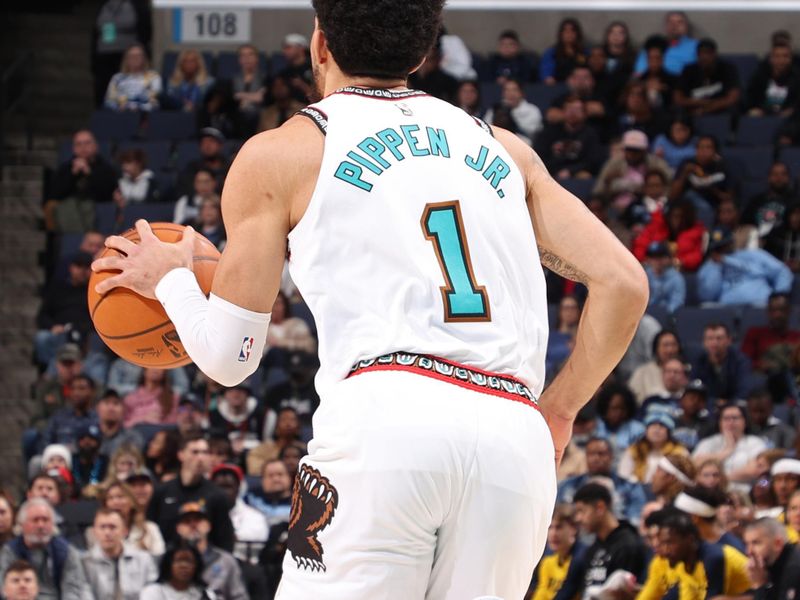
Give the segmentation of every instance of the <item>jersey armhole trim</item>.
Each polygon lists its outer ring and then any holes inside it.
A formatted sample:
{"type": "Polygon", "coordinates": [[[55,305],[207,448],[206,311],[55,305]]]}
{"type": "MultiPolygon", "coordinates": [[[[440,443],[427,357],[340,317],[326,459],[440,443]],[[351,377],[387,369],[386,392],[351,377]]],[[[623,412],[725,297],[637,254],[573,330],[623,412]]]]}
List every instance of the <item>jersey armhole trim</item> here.
{"type": "Polygon", "coordinates": [[[326,113],[312,106],[308,106],[296,112],[295,114],[309,118],[317,127],[325,137],[327,135],[328,123],[328,117],[326,113]]]}
{"type": "Polygon", "coordinates": [[[473,116],[473,118],[478,126],[479,126],[486,132],[493,137],[495,137],[491,126],[482,119],[478,117],[473,116]]]}

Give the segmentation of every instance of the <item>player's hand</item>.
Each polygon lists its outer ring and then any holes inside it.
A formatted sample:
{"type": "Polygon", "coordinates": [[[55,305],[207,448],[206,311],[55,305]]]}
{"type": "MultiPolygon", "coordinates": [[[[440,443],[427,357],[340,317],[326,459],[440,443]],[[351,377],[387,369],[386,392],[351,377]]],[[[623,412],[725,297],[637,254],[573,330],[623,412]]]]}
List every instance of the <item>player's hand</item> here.
{"type": "Polygon", "coordinates": [[[548,411],[543,411],[543,415],[550,430],[554,445],[556,467],[559,466],[565,450],[571,439],[574,419],[565,418],[548,411]]]}
{"type": "Polygon", "coordinates": [[[185,267],[191,270],[193,266],[193,252],[195,233],[191,227],[186,227],[181,240],[175,243],[167,243],[158,239],[152,231],[148,222],[140,219],[135,226],[141,240],[138,244],[121,236],[111,236],[105,240],[106,247],[119,251],[123,256],[109,256],[95,260],[92,264],[92,270],[96,272],[115,270],[121,272],[96,284],[95,290],[99,294],[104,294],[117,287],[127,288],[147,298],[155,299],[155,288],[164,275],[176,268],[185,267]]]}

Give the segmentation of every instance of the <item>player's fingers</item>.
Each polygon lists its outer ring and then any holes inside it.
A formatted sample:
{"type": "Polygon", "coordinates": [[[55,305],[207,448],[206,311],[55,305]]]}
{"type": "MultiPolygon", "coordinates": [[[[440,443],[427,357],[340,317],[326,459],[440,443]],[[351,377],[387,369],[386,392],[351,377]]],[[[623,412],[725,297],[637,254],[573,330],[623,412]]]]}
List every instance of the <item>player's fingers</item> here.
{"type": "Polygon", "coordinates": [[[138,245],[128,239],[121,236],[113,235],[115,236],[109,236],[105,241],[105,246],[119,251],[129,256],[136,247],[138,245]]]}
{"type": "Polygon", "coordinates": [[[121,274],[108,278],[102,281],[95,286],[95,291],[99,294],[104,294],[118,287],[125,287],[127,277],[125,273],[121,273],[121,274]]]}
{"type": "Polygon", "coordinates": [[[158,239],[153,232],[148,222],[144,219],[140,219],[136,221],[135,226],[136,229],[142,242],[149,241],[158,240],[158,239]]]}
{"type": "Polygon", "coordinates": [[[195,241],[196,233],[194,229],[190,226],[186,226],[184,230],[182,239],[181,239],[180,243],[184,248],[188,248],[190,251],[193,250],[195,241]]]}
{"type": "Polygon", "coordinates": [[[92,263],[91,267],[94,272],[113,270],[122,270],[125,263],[125,258],[120,256],[106,256],[108,257],[103,257],[96,260],[92,263]]]}

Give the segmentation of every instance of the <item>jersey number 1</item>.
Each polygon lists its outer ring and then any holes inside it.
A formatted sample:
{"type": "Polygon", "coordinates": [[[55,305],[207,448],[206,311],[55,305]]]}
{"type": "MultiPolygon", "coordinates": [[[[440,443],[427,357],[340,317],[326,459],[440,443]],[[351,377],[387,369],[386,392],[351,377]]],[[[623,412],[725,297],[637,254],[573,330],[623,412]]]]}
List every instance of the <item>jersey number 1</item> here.
{"type": "Polygon", "coordinates": [[[423,213],[421,223],[425,237],[432,242],[446,283],[441,289],[445,311],[444,320],[448,322],[491,321],[489,301],[485,287],[476,284],[464,230],[459,201],[444,202],[427,204],[423,213]]]}

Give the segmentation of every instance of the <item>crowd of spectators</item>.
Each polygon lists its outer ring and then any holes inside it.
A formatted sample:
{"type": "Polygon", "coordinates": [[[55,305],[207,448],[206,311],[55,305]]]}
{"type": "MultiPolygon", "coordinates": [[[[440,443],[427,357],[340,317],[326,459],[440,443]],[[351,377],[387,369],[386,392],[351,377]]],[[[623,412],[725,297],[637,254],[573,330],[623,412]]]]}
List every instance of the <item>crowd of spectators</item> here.
{"type": "MultiPolygon", "coordinates": [[[[795,176],[787,162],[771,160],[761,179],[742,179],[745,167],[728,159],[742,118],[781,118],[767,152],[800,143],[800,76],[788,33],[775,32],[769,52],[746,81],[711,39],[693,39],[686,15],[675,11],[665,16],[664,31],[637,45],[624,22],[612,21],[594,44],[575,18],[561,22],[553,45],[539,57],[525,50],[523,35],[505,30],[489,58],[472,53],[458,36],[446,31],[410,83],[498,126],[508,127],[536,149],[552,176],[576,193],[646,266],[652,303],[624,360],[579,416],[559,471],[559,493],[546,553],[531,582],[531,597],[540,600],[603,596],[661,598],[674,588],[694,598],[755,592],[759,598],[792,598],[800,583],[800,553],[793,544],[800,539],[800,411],[800,325],[792,291],[800,263],[800,207],[795,176]],[[726,120],[725,138],[707,134],[702,120],[710,115],[726,120]]],[[[164,77],[150,66],[143,2],[108,0],[98,18],[93,62],[97,105],[106,116],[137,115],[130,136],[103,138],[103,130],[78,130],[49,182],[44,216],[50,239],[47,282],[37,323],[34,360],[41,372],[31,398],[31,420],[22,441],[28,485],[21,496],[0,492],[0,574],[6,599],[52,599],[271,598],[278,584],[286,542],[293,479],[312,433],[310,419],[319,403],[312,380],[318,366],[314,322],[286,271],[273,309],[268,341],[258,372],[240,386],[224,388],[191,366],[172,370],[142,369],[109,353],[93,330],[85,300],[91,260],[102,248],[104,236],[131,226],[131,214],[192,225],[222,249],[226,241],[219,194],[240,140],[283,123],[314,98],[307,38],[295,32],[284,37],[282,52],[269,63],[251,44],[240,47],[233,70],[212,69],[205,52],[184,48],[164,77]],[[158,115],[192,118],[189,137],[161,140],[154,128],[158,115]]],[[[586,296],[585,288],[547,273],[551,326],[546,361],[547,379],[553,378],[572,350],[586,296]]]]}

